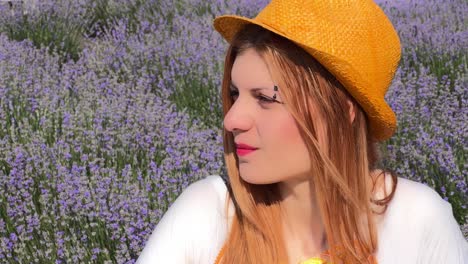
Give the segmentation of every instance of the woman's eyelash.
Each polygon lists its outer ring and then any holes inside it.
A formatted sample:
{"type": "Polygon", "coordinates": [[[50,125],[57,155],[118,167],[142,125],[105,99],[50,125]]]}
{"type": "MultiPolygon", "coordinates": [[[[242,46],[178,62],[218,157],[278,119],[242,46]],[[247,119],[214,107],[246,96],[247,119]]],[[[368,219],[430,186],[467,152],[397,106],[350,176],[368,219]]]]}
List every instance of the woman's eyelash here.
{"type": "MultiPolygon", "coordinates": [[[[272,103],[276,101],[275,100],[263,95],[257,95],[257,97],[260,101],[268,103],[272,103]]],[[[231,98],[233,96],[238,95],[238,92],[236,91],[231,90],[230,93],[231,98]]]]}

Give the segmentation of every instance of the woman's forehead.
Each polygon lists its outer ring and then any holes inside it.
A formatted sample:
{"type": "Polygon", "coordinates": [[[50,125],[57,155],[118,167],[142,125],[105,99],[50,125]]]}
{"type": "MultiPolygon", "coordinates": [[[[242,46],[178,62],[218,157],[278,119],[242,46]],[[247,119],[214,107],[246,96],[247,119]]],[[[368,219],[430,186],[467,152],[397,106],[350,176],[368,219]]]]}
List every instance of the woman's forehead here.
{"type": "Polygon", "coordinates": [[[258,90],[268,88],[272,88],[273,82],[268,68],[265,62],[261,56],[253,49],[249,49],[242,53],[237,56],[234,62],[231,72],[231,86],[236,89],[242,89],[246,88],[258,90]]]}

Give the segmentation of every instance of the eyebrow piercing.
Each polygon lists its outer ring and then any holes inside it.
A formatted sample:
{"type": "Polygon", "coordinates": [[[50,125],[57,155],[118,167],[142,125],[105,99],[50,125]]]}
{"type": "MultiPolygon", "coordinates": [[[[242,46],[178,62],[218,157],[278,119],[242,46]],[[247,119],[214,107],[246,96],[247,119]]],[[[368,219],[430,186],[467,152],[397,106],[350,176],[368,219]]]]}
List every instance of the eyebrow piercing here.
{"type": "MultiPolygon", "coordinates": [[[[278,91],[278,88],[275,84],[274,86],[274,90],[275,92],[278,91]]],[[[275,100],[276,100],[276,93],[275,93],[272,98],[275,100]]]]}

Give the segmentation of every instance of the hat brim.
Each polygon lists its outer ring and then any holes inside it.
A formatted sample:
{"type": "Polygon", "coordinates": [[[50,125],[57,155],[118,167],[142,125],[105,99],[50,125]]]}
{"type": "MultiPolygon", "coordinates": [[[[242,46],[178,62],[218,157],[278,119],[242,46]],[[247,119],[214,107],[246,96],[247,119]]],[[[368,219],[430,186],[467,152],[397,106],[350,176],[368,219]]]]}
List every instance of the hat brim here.
{"type": "Polygon", "coordinates": [[[223,15],[215,18],[213,22],[214,27],[229,44],[235,36],[246,24],[254,24],[288,39],[298,45],[309,53],[318,61],[346,87],[353,86],[358,89],[346,89],[360,105],[368,116],[369,122],[370,132],[376,140],[381,141],[390,138],[394,133],[396,129],[396,117],[393,111],[388,105],[384,98],[370,93],[365,89],[359,89],[363,86],[370,87],[370,84],[366,82],[354,68],[347,62],[328,53],[318,49],[311,47],[292,39],[286,34],[277,30],[264,23],[262,23],[257,20],[235,15],[223,15]]]}

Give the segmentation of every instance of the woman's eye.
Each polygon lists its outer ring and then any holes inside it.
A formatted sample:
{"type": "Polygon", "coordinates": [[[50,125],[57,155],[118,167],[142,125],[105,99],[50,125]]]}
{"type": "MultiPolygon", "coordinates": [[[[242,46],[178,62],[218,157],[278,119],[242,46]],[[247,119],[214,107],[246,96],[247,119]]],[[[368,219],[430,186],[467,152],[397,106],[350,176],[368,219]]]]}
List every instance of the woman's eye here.
{"type": "Polygon", "coordinates": [[[257,98],[261,101],[269,103],[271,103],[275,102],[275,101],[265,96],[261,95],[257,96],[257,98]]]}
{"type": "MultiPolygon", "coordinates": [[[[257,95],[257,100],[258,98],[261,102],[268,103],[272,103],[276,101],[274,100],[262,95],[257,95]]],[[[230,91],[230,95],[232,99],[234,96],[238,96],[238,92],[236,91],[230,91]]]]}

